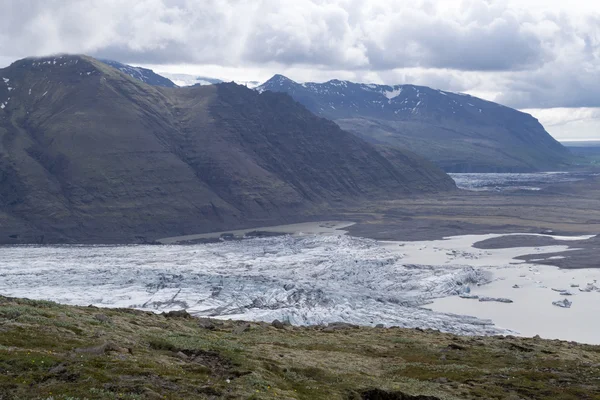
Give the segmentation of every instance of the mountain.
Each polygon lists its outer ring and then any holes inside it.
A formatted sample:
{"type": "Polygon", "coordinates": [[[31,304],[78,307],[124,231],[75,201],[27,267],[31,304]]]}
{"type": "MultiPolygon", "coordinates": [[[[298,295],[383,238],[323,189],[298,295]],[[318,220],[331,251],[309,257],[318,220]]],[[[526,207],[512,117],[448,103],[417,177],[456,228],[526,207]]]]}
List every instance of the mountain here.
{"type": "Polygon", "coordinates": [[[130,76],[133,78],[153,86],[159,86],[172,88],[177,86],[174,82],[167,78],[158,74],[151,70],[146,68],[136,67],[125,64],[116,61],[103,59],[98,61],[100,61],[110,66],[119,70],[125,74],[130,76]]]}
{"type": "Polygon", "coordinates": [[[347,81],[333,80],[323,83],[297,83],[281,75],[276,75],[256,89],[260,91],[285,92],[316,114],[333,120],[341,127],[371,142],[405,147],[429,159],[448,172],[508,172],[544,170],[562,167],[570,162],[570,152],[547,133],[541,124],[532,116],[504,106],[468,95],[432,89],[427,87],[411,85],[390,85],[360,84],[347,81]]]}
{"type": "Polygon", "coordinates": [[[182,87],[184,86],[205,85],[209,85],[214,84],[223,83],[223,81],[219,79],[201,76],[185,74],[173,73],[169,73],[161,72],[160,74],[174,82],[178,86],[182,87]]]}
{"type": "MultiPolygon", "coordinates": [[[[215,78],[194,75],[175,73],[162,73],[158,74],[151,70],[139,67],[135,67],[115,61],[109,60],[98,60],[117,69],[133,78],[153,86],[171,87],[197,86],[210,85],[224,83],[225,81],[215,78]]],[[[236,80],[231,82],[254,89],[259,86],[261,82],[255,81],[236,80]]]]}
{"type": "Polygon", "coordinates": [[[258,81],[242,80],[234,80],[230,82],[232,82],[242,86],[244,86],[251,89],[255,89],[262,83],[258,81]]]}
{"type": "Polygon", "coordinates": [[[21,59],[0,72],[0,242],[63,241],[94,242],[127,242],[234,228],[268,222],[280,223],[330,211],[337,205],[374,199],[396,198],[408,194],[455,189],[454,182],[438,168],[414,154],[397,150],[383,152],[359,138],[340,129],[335,123],[316,116],[286,94],[267,92],[261,94],[235,83],[184,88],[169,88],[148,85],[86,55],[21,59]]]}
{"type": "MultiPolygon", "coordinates": [[[[194,75],[174,73],[162,73],[161,71],[161,75],[166,77],[170,79],[179,86],[186,86],[207,85],[223,83],[226,82],[220,79],[194,75]]],[[[261,83],[257,81],[239,80],[233,80],[232,82],[236,83],[239,85],[245,86],[252,89],[258,87],[261,83]]]]}

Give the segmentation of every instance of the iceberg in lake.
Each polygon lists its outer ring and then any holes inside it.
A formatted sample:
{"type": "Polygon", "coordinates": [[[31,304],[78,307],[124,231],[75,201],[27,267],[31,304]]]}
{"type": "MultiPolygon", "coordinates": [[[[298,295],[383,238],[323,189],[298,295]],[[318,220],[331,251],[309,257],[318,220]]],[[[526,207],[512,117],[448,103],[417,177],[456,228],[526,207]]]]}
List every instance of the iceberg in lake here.
{"type": "Polygon", "coordinates": [[[558,307],[565,308],[570,308],[572,304],[572,302],[565,298],[565,299],[558,301],[556,301],[552,302],[553,305],[558,307]]]}
{"type": "Polygon", "coordinates": [[[480,297],[479,300],[481,302],[492,302],[509,303],[513,303],[513,300],[505,298],[501,298],[485,297],[480,297]]]}

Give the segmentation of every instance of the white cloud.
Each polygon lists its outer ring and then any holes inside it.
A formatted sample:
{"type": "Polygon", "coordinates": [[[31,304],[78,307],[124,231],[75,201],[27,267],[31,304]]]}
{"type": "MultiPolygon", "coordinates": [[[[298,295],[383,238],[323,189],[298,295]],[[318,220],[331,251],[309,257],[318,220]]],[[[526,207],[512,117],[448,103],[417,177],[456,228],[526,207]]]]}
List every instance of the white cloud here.
{"type": "Polygon", "coordinates": [[[0,18],[0,53],[17,57],[58,52],[83,52],[120,56],[123,60],[161,64],[188,62],[203,64],[216,63],[239,66],[274,62],[285,65],[326,66],[333,69],[354,70],[384,70],[409,67],[446,68],[461,70],[516,70],[536,68],[553,58],[553,45],[561,34],[562,24],[571,26],[568,20],[560,21],[560,14],[533,14],[503,1],[467,0],[460,2],[442,1],[369,0],[257,0],[133,0],[126,2],[115,0],[5,0],[7,4],[0,18]]]}
{"type": "Polygon", "coordinates": [[[543,124],[547,131],[553,135],[558,140],[596,140],[600,139],[600,108],[551,108],[547,109],[526,109],[522,111],[532,114],[535,117],[543,124]]]}
{"type": "Polygon", "coordinates": [[[225,79],[265,79],[274,73],[283,73],[297,80],[324,80],[336,78],[387,83],[413,83],[476,94],[519,108],[600,107],[600,11],[594,2],[585,0],[442,0],[169,0],[4,0],[0,17],[0,64],[22,57],[62,52],[90,54],[136,64],[153,65],[154,69],[197,73],[225,79]]]}
{"type": "Polygon", "coordinates": [[[363,18],[366,35],[367,50],[372,68],[421,67],[430,68],[449,68],[461,70],[509,70],[535,67],[543,62],[546,56],[540,40],[524,22],[533,19],[528,13],[515,11],[498,2],[487,2],[480,0],[464,1],[461,6],[443,11],[432,6],[426,7],[397,7],[407,2],[386,2],[386,7],[366,14],[363,18]]]}

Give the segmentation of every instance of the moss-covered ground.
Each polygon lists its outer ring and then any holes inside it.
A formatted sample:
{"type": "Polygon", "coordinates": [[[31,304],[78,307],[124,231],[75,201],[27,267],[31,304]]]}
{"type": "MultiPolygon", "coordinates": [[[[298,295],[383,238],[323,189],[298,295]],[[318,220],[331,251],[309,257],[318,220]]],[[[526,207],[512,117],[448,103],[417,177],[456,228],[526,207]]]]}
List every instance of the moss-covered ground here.
{"type": "Polygon", "coordinates": [[[0,297],[0,399],[200,399],[204,398],[253,399],[575,399],[600,399],[600,347],[535,338],[495,337],[463,337],[432,331],[355,327],[340,324],[328,327],[275,327],[270,324],[196,319],[184,313],[180,315],[161,315],[137,311],[64,306],[53,303],[0,297]]]}

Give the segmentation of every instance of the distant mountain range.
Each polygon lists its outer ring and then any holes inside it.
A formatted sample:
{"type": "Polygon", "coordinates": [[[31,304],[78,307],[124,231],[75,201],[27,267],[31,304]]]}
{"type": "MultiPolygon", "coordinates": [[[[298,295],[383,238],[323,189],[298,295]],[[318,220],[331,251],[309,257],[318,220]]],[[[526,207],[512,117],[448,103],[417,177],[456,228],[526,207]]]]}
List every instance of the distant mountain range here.
{"type": "Polygon", "coordinates": [[[333,80],[323,83],[297,83],[281,75],[276,75],[256,89],[262,92],[267,91],[287,93],[314,113],[334,121],[341,127],[373,143],[385,144],[407,148],[431,160],[448,172],[502,172],[531,171],[561,168],[568,164],[571,156],[568,150],[550,136],[539,122],[532,116],[504,106],[468,95],[432,89],[427,87],[411,85],[397,85],[393,86],[354,83],[347,81],[333,80]]]}
{"type": "MultiPolygon", "coordinates": [[[[572,153],[549,135],[538,121],[530,115],[501,105],[464,94],[432,89],[425,86],[360,84],[347,81],[333,80],[323,83],[297,83],[281,75],[276,75],[260,86],[257,82],[236,82],[260,92],[270,91],[287,93],[315,114],[333,120],[342,128],[374,144],[408,149],[432,161],[448,172],[524,172],[561,169],[573,165],[572,153]]],[[[217,79],[181,74],[167,74],[177,85],[184,86],[214,84],[223,82],[217,79]]],[[[139,68],[131,67],[133,71],[120,64],[118,68],[129,75],[150,84],[160,81],[151,70],[143,70],[144,74],[134,73],[139,68]]]]}
{"type": "Polygon", "coordinates": [[[334,123],[314,115],[286,94],[270,92],[261,93],[233,83],[173,89],[143,69],[131,69],[118,64],[114,67],[86,56],[59,56],[23,59],[0,71],[0,243],[57,242],[131,242],[266,223],[281,223],[329,212],[339,205],[455,189],[455,183],[433,164],[407,151],[388,147],[380,148],[342,130],[334,123]]]}
{"type": "MultiPolygon", "coordinates": [[[[374,144],[405,148],[423,156],[449,172],[525,172],[541,170],[561,169],[571,165],[573,161],[571,152],[551,137],[537,120],[529,115],[501,105],[464,94],[432,89],[427,87],[411,85],[397,85],[393,86],[355,83],[347,81],[333,80],[323,83],[297,83],[281,75],[276,75],[262,85],[254,81],[236,83],[261,91],[285,92],[316,114],[335,121],[342,128],[374,144]]],[[[219,79],[183,74],[165,74],[170,85],[161,81],[162,77],[151,71],[114,62],[109,63],[129,75],[146,83],[168,87],[206,85],[222,83],[219,79]]]]}
{"type": "MultiPolygon", "coordinates": [[[[169,73],[157,73],[150,69],[128,65],[112,60],[100,59],[100,61],[117,69],[133,78],[153,86],[172,87],[198,86],[225,83],[222,79],[187,74],[169,73]]],[[[234,82],[240,85],[250,88],[257,88],[262,82],[254,81],[235,80],[234,82]]]]}
{"type": "MultiPolygon", "coordinates": [[[[164,76],[168,78],[173,81],[176,85],[181,87],[188,86],[208,85],[215,84],[224,83],[225,81],[215,78],[185,74],[160,73],[164,76]]],[[[254,88],[258,87],[261,83],[257,81],[234,80],[234,82],[240,85],[245,86],[249,88],[254,88]]]]}
{"type": "Polygon", "coordinates": [[[127,65],[116,61],[103,59],[98,61],[100,61],[112,67],[117,69],[133,78],[153,86],[170,87],[170,88],[179,86],[174,83],[174,82],[167,78],[156,73],[149,69],[127,65]]]}
{"type": "Polygon", "coordinates": [[[201,76],[192,75],[186,74],[177,74],[167,73],[161,72],[160,74],[174,82],[178,87],[201,85],[209,85],[214,84],[223,83],[223,81],[219,79],[201,76]]]}

